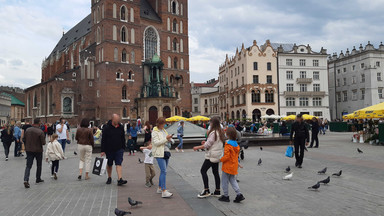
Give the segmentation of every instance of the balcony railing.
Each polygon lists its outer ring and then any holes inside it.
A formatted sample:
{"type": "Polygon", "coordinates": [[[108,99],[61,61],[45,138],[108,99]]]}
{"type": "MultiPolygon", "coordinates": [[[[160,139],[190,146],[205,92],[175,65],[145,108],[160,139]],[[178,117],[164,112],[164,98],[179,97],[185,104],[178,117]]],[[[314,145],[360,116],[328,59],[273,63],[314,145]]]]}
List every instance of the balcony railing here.
{"type": "Polygon", "coordinates": [[[300,83],[305,84],[312,83],[313,79],[311,78],[297,78],[296,83],[300,83]]]}
{"type": "Polygon", "coordinates": [[[326,93],[325,91],[313,92],[314,91],[308,92],[292,91],[285,91],[284,94],[284,96],[291,96],[295,97],[300,96],[306,96],[310,97],[317,96],[323,97],[327,94],[326,93]]]}

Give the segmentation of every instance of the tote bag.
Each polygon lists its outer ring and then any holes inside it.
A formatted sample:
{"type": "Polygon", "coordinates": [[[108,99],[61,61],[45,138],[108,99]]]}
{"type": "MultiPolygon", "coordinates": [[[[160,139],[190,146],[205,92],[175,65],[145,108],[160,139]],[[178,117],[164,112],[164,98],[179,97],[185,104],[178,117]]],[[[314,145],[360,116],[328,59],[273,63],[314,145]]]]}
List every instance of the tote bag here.
{"type": "Polygon", "coordinates": [[[93,174],[101,176],[105,174],[106,170],[106,166],[107,166],[108,159],[104,158],[102,158],[96,157],[92,171],[93,174]]]}
{"type": "Polygon", "coordinates": [[[288,146],[285,153],[285,156],[291,158],[293,157],[293,150],[294,150],[292,146],[288,146]]]}

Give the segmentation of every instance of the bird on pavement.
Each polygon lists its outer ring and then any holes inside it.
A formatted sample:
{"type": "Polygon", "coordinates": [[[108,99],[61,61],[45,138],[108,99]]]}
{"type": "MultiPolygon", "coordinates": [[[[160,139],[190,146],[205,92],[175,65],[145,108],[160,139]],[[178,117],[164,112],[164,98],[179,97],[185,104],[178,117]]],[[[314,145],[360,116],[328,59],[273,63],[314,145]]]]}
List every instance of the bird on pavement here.
{"type": "Polygon", "coordinates": [[[262,163],[261,157],[258,161],[258,165],[259,167],[262,163]]]}
{"type": "Polygon", "coordinates": [[[289,173],[291,169],[289,165],[285,170],[286,170],[286,173],[289,173]]]}
{"type": "Polygon", "coordinates": [[[144,162],[139,158],[138,157],[138,161],[140,164],[144,162]]]}
{"type": "Polygon", "coordinates": [[[327,170],[327,167],[326,167],[322,170],[318,171],[318,174],[325,174],[327,170]]]}
{"type": "Polygon", "coordinates": [[[77,155],[77,153],[78,152],[74,151],[74,155],[77,155]]]}
{"type": "Polygon", "coordinates": [[[327,184],[330,182],[330,176],[327,176],[329,177],[321,181],[318,182],[321,183],[322,183],[326,185],[327,184]]]}
{"type": "Polygon", "coordinates": [[[357,149],[358,153],[363,153],[363,151],[358,148],[357,149]]]}
{"type": "Polygon", "coordinates": [[[293,172],[283,177],[283,180],[291,180],[293,176],[293,172]]]}
{"type": "Polygon", "coordinates": [[[263,149],[263,147],[260,147],[261,152],[263,149]]]}
{"type": "Polygon", "coordinates": [[[136,206],[140,204],[144,204],[140,201],[137,201],[133,200],[129,197],[128,196],[128,200],[129,204],[133,207],[136,206]]]}
{"type": "Polygon", "coordinates": [[[340,177],[342,173],[342,170],[341,170],[337,173],[332,174],[332,176],[335,176],[340,177]]]}
{"type": "Polygon", "coordinates": [[[122,210],[120,210],[116,208],[115,209],[115,215],[118,216],[124,216],[128,214],[131,214],[131,212],[127,212],[122,210]]]}
{"type": "Polygon", "coordinates": [[[308,187],[308,189],[317,190],[320,188],[320,183],[318,183],[310,187],[308,187]]]}

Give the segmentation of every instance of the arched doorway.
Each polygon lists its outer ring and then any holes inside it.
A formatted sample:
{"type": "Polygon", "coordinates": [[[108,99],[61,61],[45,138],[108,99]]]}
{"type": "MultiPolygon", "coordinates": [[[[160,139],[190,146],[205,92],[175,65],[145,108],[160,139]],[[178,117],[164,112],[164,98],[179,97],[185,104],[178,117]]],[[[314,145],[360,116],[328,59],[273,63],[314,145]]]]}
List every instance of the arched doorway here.
{"type": "Polygon", "coordinates": [[[244,109],[242,112],[242,118],[245,119],[246,119],[247,115],[246,116],[246,111],[244,109]]]}
{"type": "Polygon", "coordinates": [[[235,119],[235,115],[233,110],[231,113],[231,119],[234,120],[235,119]]]}
{"type": "Polygon", "coordinates": [[[253,110],[252,114],[252,118],[253,122],[255,122],[261,118],[261,111],[258,109],[254,109],[256,110],[253,110]]]}
{"type": "Polygon", "coordinates": [[[164,118],[168,118],[171,117],[171,108],[169,106],[165,106],[163,109],[163,116],[164,118]]]}
{"type": "Polygon", "coordinates": [[[156,125],[156,122],[158,118],[158,111],[157,107],[153,106],[149,108],[149,120],[150,124],[155,125],[156,125]]]}
{"type": "Polygon", "coordinates": [[[176,106],[175,109],[175,115],[180,115],[180,108],[176,106]]]}
{"type": "Polygon", "coordinates": [[[236,118],[239,119],[240,119],[240,113],[239,109],[236,113],[236,118]]]}
{"type": "Polygon", "coordinates": [[[266,112],[267,115],[271,115],[275,114],[274,110],[272,109],[268,109],[266,112]]]}

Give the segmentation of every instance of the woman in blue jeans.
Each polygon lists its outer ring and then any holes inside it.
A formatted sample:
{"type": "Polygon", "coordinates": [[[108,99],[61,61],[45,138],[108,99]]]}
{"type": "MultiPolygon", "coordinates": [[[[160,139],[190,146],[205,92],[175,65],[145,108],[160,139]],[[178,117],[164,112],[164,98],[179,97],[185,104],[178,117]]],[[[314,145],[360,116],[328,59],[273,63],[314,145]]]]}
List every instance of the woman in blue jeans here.
{"type": "Polygon", "coordinates": [[[166,188],[166,175],[167,171],[166,171],[171,154],[170,152],[171,144],[175,142],[172,138],[172,134],[168,135],[167,131],[164,128],[166,122],[165,118],[161,118],[157,119],[157,127],[154,128],[152,134],[152,153],[154,158],[156,158],[158,164],[160,169],[159,184],[157,191],[158,194],[162,194],[162,198],[170,198],[173,194],[169,192],[166,188]]]}
{"type": "Polygon", "coordinates": [[[182,153],[183,151],[184,153],[183,148],[183,144],[184,128],[184,121],[180,121],[179,125],[178,126],[177,133],[177,137],[179,140],[179,144],[175,149],[178,153],[180,149],[182,153]]]}

